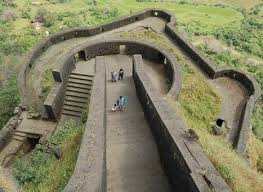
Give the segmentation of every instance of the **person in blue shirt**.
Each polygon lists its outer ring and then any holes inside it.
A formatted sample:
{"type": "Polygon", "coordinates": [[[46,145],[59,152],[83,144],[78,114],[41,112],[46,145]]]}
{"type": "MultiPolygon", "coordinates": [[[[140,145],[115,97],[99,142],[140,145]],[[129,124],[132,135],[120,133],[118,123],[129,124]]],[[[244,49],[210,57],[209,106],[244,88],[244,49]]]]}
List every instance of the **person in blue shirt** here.
{"type": "Polygon", "coordinates": [[[123,111],[123,106],[126,105],[127,105],[127,97],[125,96],[120,96],[118,97],[116,102],[118,107],[120,111],[123,111]]]}

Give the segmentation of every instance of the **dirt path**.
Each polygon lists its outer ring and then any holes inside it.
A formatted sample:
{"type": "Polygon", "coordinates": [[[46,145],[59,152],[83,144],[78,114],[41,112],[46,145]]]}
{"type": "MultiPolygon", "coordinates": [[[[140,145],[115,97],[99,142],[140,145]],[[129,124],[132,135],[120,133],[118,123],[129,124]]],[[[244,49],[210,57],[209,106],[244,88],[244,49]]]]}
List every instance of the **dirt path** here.
{"type": "Polygon", "coordinates": [[[108,61],[106,65],[107,83],[106,88],[107,101],[106,142],[107,190],[108,192],[112,191],[116,192],[120,191],[133,192],[143,191],[160,192],[171,191],[168,181],[162,169],[159,158],[157,147],[148,125],[136,94],[132,76],[132,60],[129,56],[117,55],[115,56],[107,56],[106,59],[108,61]],[[111,108],[119,95],[125,95],[128,99],[128,105],[123,112],[110,112],[111,108]],[[124,80],[113,83],[109,80],[111,79],[110,72],[119,70],[119,68],[123,68],[125,72],[125,76],[124,80]]]}

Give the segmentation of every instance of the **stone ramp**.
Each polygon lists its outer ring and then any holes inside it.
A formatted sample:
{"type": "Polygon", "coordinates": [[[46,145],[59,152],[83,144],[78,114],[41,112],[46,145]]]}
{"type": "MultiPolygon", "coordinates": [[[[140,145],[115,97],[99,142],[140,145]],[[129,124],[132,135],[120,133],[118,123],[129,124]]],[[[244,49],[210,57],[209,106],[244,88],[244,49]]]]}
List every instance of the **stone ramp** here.
{"type": "Polygon", "coordinates": [[[143,113],[141,106],[137,97],[132,76],[132,61],[131,57],[120,55],[113,56],[106,56],[106,69],[107,81],[106,86],[107,104],[106,108],[107,112],[106,131],[106,156],[107,178],[107,192],[114,192],[122,191],[130,192],[149,191],[153,192],[156,191],[160,192],[171,191],[169,182],[161,167],[157,147],[143,113]],[[127,108],[125,108],[123,112],[111,112],[111,108],[119,95],[127,96],[128,100],[127,108]],[[115,83],[111,82],[111,71],[117,71],[122,67],[124,70],[124,80],[115,83]]]}

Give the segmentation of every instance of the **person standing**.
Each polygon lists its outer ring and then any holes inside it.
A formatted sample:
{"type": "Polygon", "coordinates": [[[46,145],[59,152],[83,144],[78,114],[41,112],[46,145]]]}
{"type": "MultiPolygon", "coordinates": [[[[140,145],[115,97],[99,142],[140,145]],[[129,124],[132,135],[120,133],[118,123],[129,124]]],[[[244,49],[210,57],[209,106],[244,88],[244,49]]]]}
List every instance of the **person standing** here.
{"type": "Polygon", "coordinates": [[[118,73],[114,71],[112,73],[111,71],[111,76],[112,82],[116,82],[118,78],[118,73]]]}
{"type": "Polygon", "coordinates": [[[125,71],[121,68],[119,71],[119,80],[123,80],[124,72],[125,71]]]}

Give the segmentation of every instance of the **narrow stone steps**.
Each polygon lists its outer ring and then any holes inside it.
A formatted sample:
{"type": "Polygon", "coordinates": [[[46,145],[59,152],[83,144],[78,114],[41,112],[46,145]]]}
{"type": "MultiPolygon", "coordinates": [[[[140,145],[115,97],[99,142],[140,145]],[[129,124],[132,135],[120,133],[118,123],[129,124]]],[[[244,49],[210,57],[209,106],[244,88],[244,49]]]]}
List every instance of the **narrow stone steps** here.
{"type": "Polygon", "coordinates": [[[64,110],[63,109],[62,114],[65,115],[77,117],[81,117],[81,113],[79,112],[64,110]]]}
{"type": "Polygon", "coordinates": [[[70,101],[75,102],[86,104],[87,103],[87,99],[86,98],[82,98],[71,96],[66,96],[65,101],[66,99],[66,102],[70,101]]]}
{"type": "Polygon", "coordinates": [[[66,90],[69,91],[75,92],[79,93],[90,94],[90,90],[82,88],[69,87],[68,86],[66,90]]]}
{"type": "Polygon", "coordinates": [[[84,110],[85,109],[73,106],[69,106],[65,105],[63,107],[64,110],[78,112],[82,113],[84,110]]]}
{"type": "Polygon", "coordinates": [[[18,135],[13,135],[12,139],[14,139],[20,141],[24,141],[28,138],[27,137],[18,135]]]}
{"type": "Polygon", "coordinates": [[[89,98],[90,94],[86,93],[87,94],[82,93],[78,93],[71,91],[66,91],[66,96],[70,96],[80,98],[84,98],[85,99],[89,98]]]}
{"type": "Polygon", "coordinates": [[[65,101],[64,105],[68,106],[72,106],[81,108],[85,108],[87,106],[86,103],[82,103],[71,101],[65,101]]]}
{"type": "Polygon", "coordinates": [[[74,83],[88,85],[92,83],[92,80],[88,80],[76,79],[69,78],[68,82],[70,83],[74,83]]]}
{"type": "Polygon", "coordinates": [[[25,137],[28,135],[26,134],[28,133],[15,131],[13,135],[15,135],[25,137]]]}
{"type": "Polygon", "coordinates": [[[79,76],[90,77],[94,78],[94,76],[92,75],[87,74],[83,74],[72,72],[71,75],[75,75],[79,76]]]}
{"type": "Polygon", "coordinates": [[[84,111],[87,106],[87,101],[91,94],[91,91],[94,77],[93,75],[89,75],[77,73],[72,72],[70,76],[68,82],[66,90],[66,95],[62,112],[62,115],[65,115],[67,119],[67,117],[81,117],[82,112],[84,111]]]}
{"type": "Polygon", "coordinates": [[[29,133],[17,130],[14,132],[14,135],[21,136],[25,137],[32,138],[36,139],[40,137],[40,135],[36,134],[29,133]]]}
{"type": "Polygon", "coordinates": [[[91,90],[92,86],[92,84],[82,84],[72,83],[68,83],[67,86],[68,87],[80,88],[84,89],[91,90]]]}
{"type": "Polygon", "coordinates": [[[79,75],[75,74],[71,74],[69,78],[74,79],[80,79],[85,80],[92,81],[94,77],[90,76],[81,75],[77,74],[79,75]]]}

